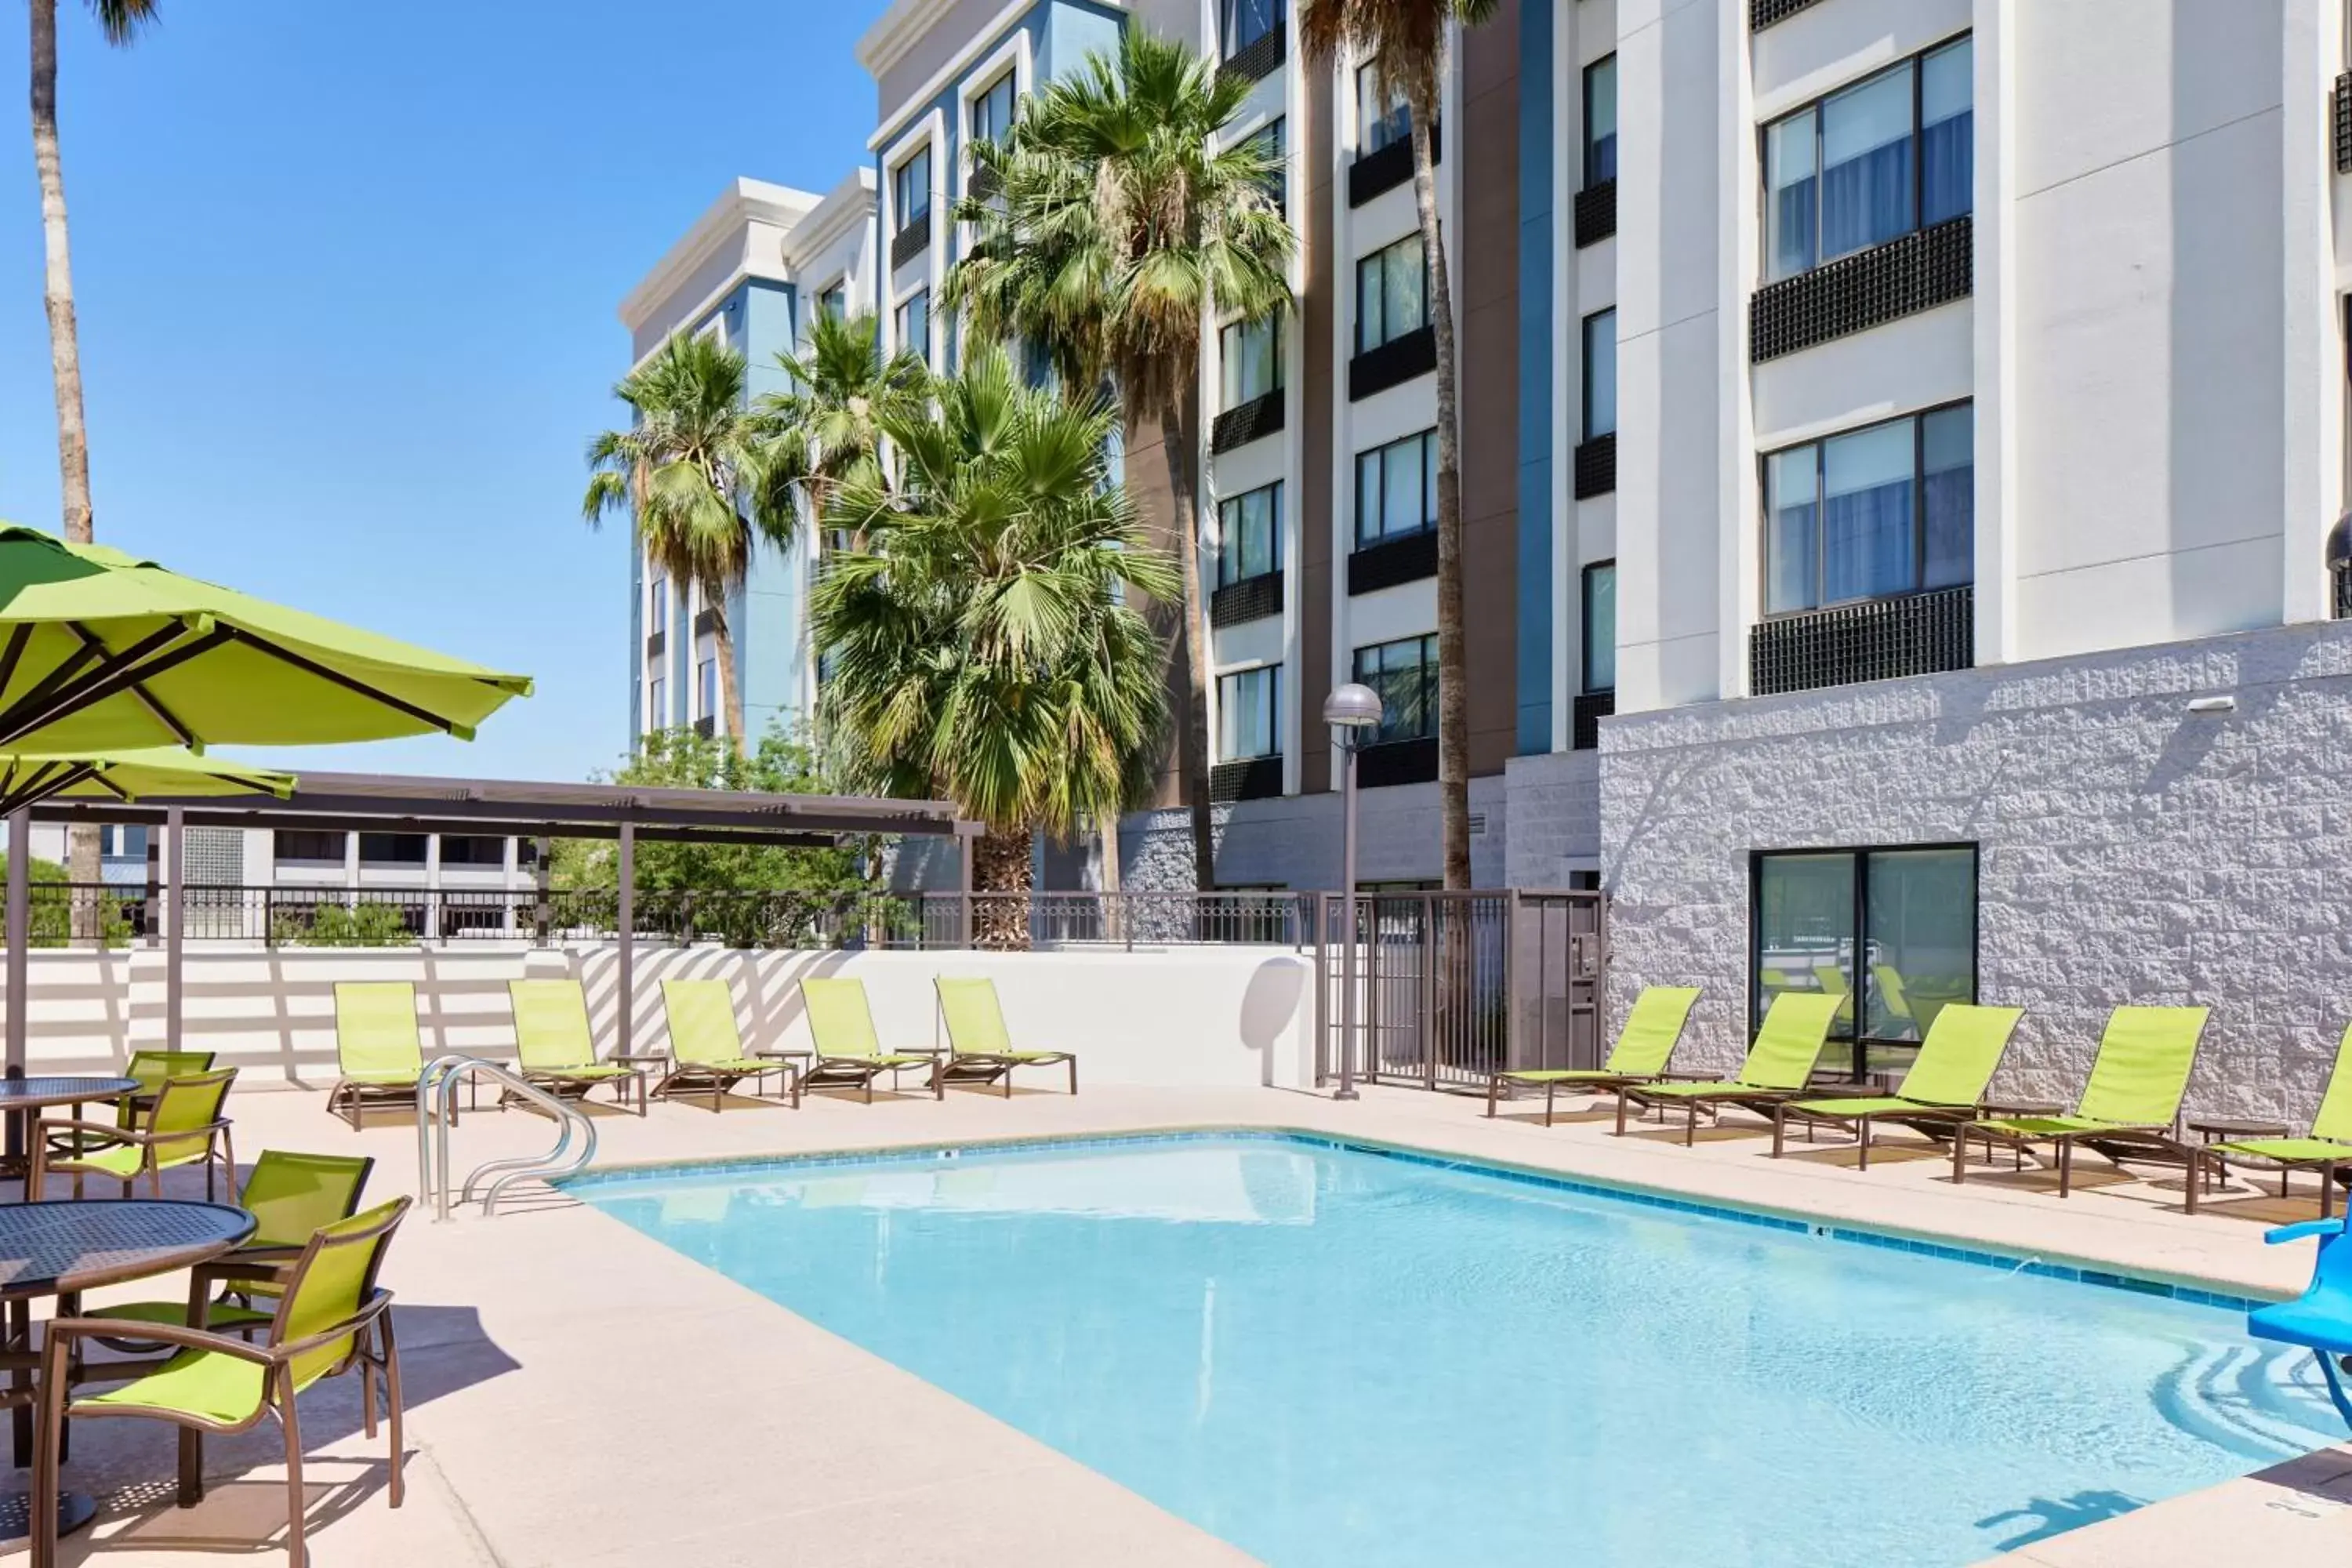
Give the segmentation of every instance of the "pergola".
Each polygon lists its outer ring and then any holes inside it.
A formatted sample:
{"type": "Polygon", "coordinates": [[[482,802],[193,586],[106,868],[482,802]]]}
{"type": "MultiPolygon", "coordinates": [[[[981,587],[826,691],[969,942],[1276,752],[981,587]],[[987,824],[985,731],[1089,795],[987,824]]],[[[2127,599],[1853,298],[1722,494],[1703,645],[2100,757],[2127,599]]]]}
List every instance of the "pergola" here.
{"type": "MultiPolygon", "coordinates": [[[[6,1058],[8,1076],[22,1076],[27,1044],[30,822],[143,825],[163,829],[167,1039],[177,1041],[181,1026],[184,914],[183,840],[186,826],[601,839],[617,841],[618,984],[624,997],[632,994],[635,937],[635,846],[641,841],[824,848],[853,834],[957,840],[960,888],[966,900],[966,930],[972,881],[971,841],[982,825],[959,817],[951,802],[877,797],[814,795],[305,771],[290,796],[106,799],[55,798],[9,813],[5,919],[6,1058]]],[[[618,1008],[618,1051],[631,1051],[632,1008],[618,1008]]]]}

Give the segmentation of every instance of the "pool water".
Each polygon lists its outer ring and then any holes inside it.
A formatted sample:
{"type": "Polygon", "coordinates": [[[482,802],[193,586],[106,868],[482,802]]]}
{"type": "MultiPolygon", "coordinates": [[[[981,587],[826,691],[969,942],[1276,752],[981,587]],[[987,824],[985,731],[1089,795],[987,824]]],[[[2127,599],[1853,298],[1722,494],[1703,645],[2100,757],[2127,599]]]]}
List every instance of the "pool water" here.
{"type": "Polygon", "coordinates": [[[1730,1568],[1962,1564],[2340,1439],[2307,1352],[2256,1344],[2226,1309],[1669,1210],[1298,1139],[1215,1137],[583,1181],[572,1190],[607,1213],[1024,1430],[1277,1568],[1701,1563],[1730,1568]]]}

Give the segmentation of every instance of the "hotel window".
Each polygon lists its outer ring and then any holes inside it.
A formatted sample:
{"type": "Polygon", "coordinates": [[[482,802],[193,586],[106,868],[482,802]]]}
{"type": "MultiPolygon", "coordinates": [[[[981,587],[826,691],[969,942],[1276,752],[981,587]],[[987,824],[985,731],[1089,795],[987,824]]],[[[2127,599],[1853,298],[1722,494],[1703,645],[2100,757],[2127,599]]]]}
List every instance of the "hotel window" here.
{"type": "Polygon", "coordinates": [[[1583,77],[1584,148],[1584,188],[1589,188],[1615,180],[1617,173],[1616,152],[1617,132],[1617,64],[1613,54],[1584,68],[1583,77]]]}
{"type": "Polygon", "coordinates": [[[647,710],[645,728],[648,732],[667,727],[669,721],[667,701],[667,689],[665,678],[655,676],[648,682],[647,710]]]}
{"type": "Polygon", "coordinates": [[[1400,84],[1383,83],[1377,60],[1359,67],[1356,73],[1357,107],[1360,133],[1359,157],[1366,156],[1410,137],[1412,130],[1411,109],[1400,84]]]}
{"type": "Polygon", "coordinates": [[[1420,329],[1427,324],[1427,273],[1421,234],[1414,233],[1358,260],[1357,327],[1355,352],[1360,354],[1420,329]]]}
{"type": "Polygon", "coordinates": [[[1280,755],[1279,666],[1264,666],[1219,677],[1220,762],[1234,762],[1280,755]]]}
{"type": "Polygon", "coordinates": [[[1215,585],[1221,587],[1276,572],[1281,569],[1283,486],[1280,481],[1219,502],[1220,541],[1215,558],[1215,585]]]}
{"type": "Polygon", "coordinates": [[[346,858],[347,835],[340,831],[276,830],[273,836],[273,858],[278,863],[343,864],[346,858]]]}
{"type": "Polygon", "coordinates": [[[1969,212],[1972,205],[1972,47],[1965,37],[1868,79],[1769,124],[1765,131],[1767,280],[1779,279],[1969,212]]]}
{"type": "Polygon", "coordinates": [[[1964,584],[1973,580],[1973,406],[1965,404],[1879,424],[1766,457],[1765,613],[1775,616],[1856,600],[1891,596],[1964,584]]]}
{"type": "Polygon", "coordinates": [[[1360,550],[1395,539],[1424,532],[1435,527],[1437,471],[1436,432],[1432,429],[1358,455],[1356,547],[1360,550]]]}
{"type": "Polygon", "coordinates": [[[430,836],[423,834],[362,832],[360,836],[360,858],[362,864],[415,866],[421,867],[428,864],[430,836]]]}
{"type": "Polygon", "coordinates": [[[1616,314],[1613,308],[1585,317],[1582,322],[1582,439],[1589,440],[1615,432],[1617,426],[1616,365],[1617,362],[1616,314]]]}
{"type": "Polygon", "coordinates": [[[920,289],[910,295],[898,306],[896,316],[896,339],[898,349],[913,352],[928,366],[931,363],[929,294],[928,289],[920,289]]]}
{"type": "Polygon", "coordinates": [[[1355,680],[1372,689],[1382,700],[1382,718],[1372,740],[1378,743],[1434,737],[1438,720],[1438,659],[1436,637],[1433,634],[1355,649],[1353,664],[1355,680]]]}
{"type": "Polygon", "coordinates": [[[927,145],[893,170],[893,198],[897,228],[902,232],[929,215],[931,197],[931,153],[927,145]]]}
{"type": "Polygon", "coordinates": [[[1001,142],[1013,123],[1015,102],[1015,73],[1010,68],[971,100],[970,121],[971,140],[1001,142]]]}
{"type": "Polygon", "coordinates": [[[1832,1037],[1853,1042],[1853,1076],[1899,1069],[1944,1005],[1977,1000],[1978,853],[1966,844],[1869,849],[1759,853],[1753,860],[1751,1000],[1757,1023],[1776,996],[1786,991],[1825,993],[1845,998],[1832,1022],[1832,1037]]]}
{"type": "Polygon", "coordinates": [[[845,321],[848,315],[845,281],[837,283],[823,291],[818,300],[818,313],[821,317],[837,322],[845,321]]]}
{"type": "Polygon", "coordinates": [[[1258,321],[1235,323],[1223,328],[1220,336],[1220,354],[1223,385],[1222,407],[1231,409],[1282,388],[1283,383],[1281,318],[1277,314],[1258,321]]]}
{"type": "Polygon", "coordinates": [[[1286,120],[1278,116],[1247,139],[1247,144],[1271,165],[1263,187],[1269,200],[1279,213],[1287,216],[1286,189],[1286,120]]]}
{"type": "Polygon", "coordinates": [[[701,640],[697,651],[696,681],[696,718],[712,718],[717,714],[719,707],[718,663],[715,638],[706,637],[701,640]]]}
{"type": "Polygon", "coordinates": [[[668,626],[670,613],[667,578],[665,574],[657,573],[649,580],[647,637],[663,634],[668,626]]]}
{"type": "Polygon", "coordinates": [[[1613,561],[1587,565],[1581,573],[1582,690],[1588,694],[1613,691],[1616,643],[1615,569],[1613,561]]]}
{"type": "Polygon", "coordinates": [[[1286,0],[1221,0],[1221,29],[1223,58],[1229,59],[1282,26],[1286,17],[1286,0]]]}

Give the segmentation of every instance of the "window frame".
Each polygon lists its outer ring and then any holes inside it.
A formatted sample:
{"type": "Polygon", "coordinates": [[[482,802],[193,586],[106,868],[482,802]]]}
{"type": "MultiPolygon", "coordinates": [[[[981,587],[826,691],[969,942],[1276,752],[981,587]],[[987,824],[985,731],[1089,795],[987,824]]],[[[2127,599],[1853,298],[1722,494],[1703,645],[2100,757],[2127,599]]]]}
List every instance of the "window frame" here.
{"type": "Polygon", "coordinates": [[[1217,19],[1221,61],[1230,61],[1238,54],[1276,30],[1286,29],[1289,20],[1289,0],[1267,0],[1273,11],[1268,26],[1245,40],[1236,41],[1238,30],[1236,24],[1242,8],[1249,0],[1220,0],[1217,19]]]}
{"type": "Polygon", "coordinates": [[[1278,311],[1258,320],[1229,321],[1218,330],[1220,410],[1225,411],[1286,390],[1286,368],[1284,340],[1286,335],[1282,313],[1278,311]],[[1243,395],[1236,380],[1235,368],[1244,359],[1234,351],[1254,331],[1265,333],[1271,362],[1270,384],[1243,395]]]}
{"type": "Polygon", "coordinates": [[[816,301],[816,315],[821,318],[829,318],[837,321],[845,321],[848,318],[848,282],[845,275],[837,279],[830,285],[819,291],[816,301]]]}
{"type": "Polygon", "coordinates": [[[1438,460],[1435,426],[1432,426],[1356,453],[1354,510],[1354,551],[1361,551],[1433,532],[1438,526],[1435,468],[1438,460]],[[1403,530],[1389,530],[1386,525],[1385,501],[1388,491],[1385,473],[1387,454],[1411,442],[1422,445],[1423,478],[1420,489],[1423,504],[1423,517],[1417,526],[1403,530]],[[1366,460],[1375,458],[1381,459],[1381,481],[1374,490],[1381,499],[1382,531],[1369,537],[1365,532],[1364,471],[1366,460]]]}
{"type": "Polygon", "coordinates": [[[1284,757],[1284,716],[1281,705],[1283,663],[1276,660],[1220,671],[1216,676],[1218,728],[1215,761],[1220,763],[1255,762],[1284,757]],[[1269,689],[1266,721],[1267,750],[1243,754],[1227,751],[1230,728],[1229,715],[1238,710],[1238,704],[1228,700],[1228,685],[1253,677],[1263,677],[1269,689]]]}
{"type": "Polygon", "coordinates": [[[1218,540],[1212,564],[1213,590],[1282,573],[1284,568],[1285,480],[1280,479],[1218,500],[1218,540]],[[1237,561],[1240,553],[1234,547],[1241,529],[1235,520],[1246,521],[1248,500],[1269,492],[1267,556],[1270,565],[1263,572],[1246,574],[1228,573],[1228,561],[1237,561]]]}
{"type": "Polygon", "coordinates": [[[1589,189],[1616,181],[1616,149],[1613,144],[1618,135],[1615,86],[1618,79],[1617,54],[1613,51],[1582,68],[1580,79],[1582,127],[1581,162],[1583,174],[1581,189],[1589,189]],[[1610,131],[1612,170],[1605,175],[1598,175],[1595,170],[1597,145],[1594,134],[1592,82],[1595,73],[1604,68],[1609,70],[1612,85],[1612,109],[1610,131]]]}
{"type": "Polygon", "coordinates": [[[1616,559],[1589,563],[1580,569],[1580,652],[1579,689],[1583,696],[1614,692],[1616,559]],[[1592,605],[1595,574],[1608,572],[1611,587],[1611,622],[1612,637],[1610,680],[1605,684],[1596,684],[1592,678],[1594,643],[1592,605]]]}
{"type": "Polygon", "coordinates": [[[904,233],[919,218],[927,218],[931,211],[933,175],[932,163],[933,144],[927,140],[909,150],[900,161],[891,166],[894,236],[904,233]],[[923,177],[919,189],[922,204],[919,211],[909,211],[909,195],[917,189],[908,176],[919,160],[923,168],[923,177]]]}
{"type": "Polygon", "coordinates": [[[1279,166],[1265,189],[1276,208],[1286,220],[1288,216],[1288,195],[1289,147],[1287,136],[1286,113],[1272,115],[1264,124],[1239,140],[1239,145],[1261,142],[1269,143],[1268,155],[1279,166]]]}
{"type": "Polygon", "coordinates": [[[1350,679],[1370,687],[1383,698],[1383,710],[1381,721],[1368,745],[1409,743],[1434,739],[1438,735],[1441,668],[1435,631],[1353,647],[1349,658],[1350,679]],[[1365,679],[1364,656],[1409,644],[1419,645],[1423,657],[1419,662],[1422,710],[1425,716],[1426,729],[1410,735],[1391,734],[1384,689],[1365,679]]]}
{"type": "MultiPolygon", "coordinates": [[[[1927,586],[1923,583],[1927,565],[1926,425],[1929,416],[1963,408],[1970,409],[1973,437],[1973,395],[1927,405],[1856,426],[1822,433],[1808,439],[1756,454],[1760,513],[1758,541],[1759,622],[1776,621],[1845,605],[1881,603],[1974,584],[1973,551],[1967,582],[1927,586]],[[1894,593],[1826,600],[1821,591],[1828,557],[1818,538],[1826,501],[1822,455],[1829,442],[1906,422],[1912,423],[1913,586],[1894,593]],[[1812,604],[1802,607],[1776,611],[1769,608],[1771,579],[1771,534],[1774,511],[1771,473],[1772,460],[1809,447],[1814,448],[1816,542],[1812,604]]],[[[1974,535],[1974,447],[1970,452],[1972,545],[1974,535]]]]}
{"type": "Polygon", "coordinates": [[[1857,972],[1849,988],[1855,998],[1847,1035],[1841,1037],[1834,1019],[1823,1056],[1841,1043],[1851,1047],[1851,1080],[1860,1082],[1869,1076],[1869,1050],[1917,1049],[1922,1040],[1902,1040],[1868,1035],[1864,1027],[1870,1009],[1864,968],[1870,919],[1868,867],[1873,857],[1903,853],[1969,852],[1972,898],[1969,902],[1969,983],[1965,1004],[1979,1005],[1982,994],[1982,849],[1981,841],[1936,841],[1759,848],[1749,851],[1747,950],[1747,1003],[1748,1037],[1752,1043],[1760,1026],[1763,868],[1769,859],[1843,855],[1852,861],[1853,939],[1857,972]]]}
{"type": "Polygon", "coordinates": [[[966,100],[967,110],[965,129],[968,142],[984,140],[1000,142],[1017,114],[1020,97],[1017,63],[1007,63],[1001,72],[966,100]],[[979,121],[982,110],[991,106],[1000,89],[1004,89],[1003,102],[1005,112],[1003,126],[984,132],[980,129],[979,121]]]}
{"type": "Polygon", "coordinates": [[[648,713],[645,730],[648,732],[658,731],[668,727],[667,682],[665,675],[657,673],[649,676],[647,683],[647,700],[648,713]]]}
{"type": "Polygon", "coordinates": [[[1582,441],[1591,441],[1602,436],[1613,436],[1617,429],[1617,343],[1615,336],[1617,307],[1613,304],[1581,317],[1580,326],[1580,423],[1582,441]],[[1593,326],[1604,317],[1609,320],[1611,419],[1607,430],[1596,429],[1593,425],[1594,386],[1593,326]]]}
{"type": "Polygon", "coordinates": [[[910,290],[893,306],[893,331],[896,348],[902,350],[913,349],[927,368],[933,368],[932,353],[931,289],[928,282],[910,290]],[[919,341],[911,341],[908,331],[909,308],[921,301],[923,320],[919,341]]]}
{"type": "Polygon", "coordinates": [[[1370,157],[1412,137],[1412,129],[1411,102],[1400,94],[1395,103],[1376,117],[1371,111],[1380,96],[1379,61],[1377,56],[1356,67],[1354,86],[1358,142],[1354,155],[1357,160],[1370,157]],[[1393,122],[1393,132],[1377,141],[1372,138],[1375,128],[1390,126],[1393,122]]]}
{"type": "MultiPolygon", "coordinates": [[[[1808,275],[1832,263],[1877,247],[1874,244],[1831,258],[1822,257],[1821,237],[1826,205],[1819,197],[1820,184],[1827,172],[1822,161],[1822,109],[1829,101],[1858,90],[1900,69],[1911,72],[1910,163],[1910,223],[1901,232],[1877,244],[1890,244],[1929,226],[1922,221],[1924,162],[1923,89],[1925,62],[1931,57],[1962,44],[1973,47],[1972,27],[1942,37],[1903,58],[1844,82],[1759,123],[1756,128],[1759,201],[1759,263],[1765,286],[1808,275]],[[1773,130],[1807,114],[1812,116],[1813,178],[1817,182],[1813,217],[1812,262],[1808,267],[1776,277],[1772,275],[1772,200],[1770,138],[1773,130]]],[[[1968,210],[1938,223],[1973,215],[1973,191],[1968,210]]],[[[1971,74],[1970,113],[1974,110],[1973,78],[1971,74]]]]}
{"type": "Polygon", "coordinates": [[[1359,357],[1431,325],[1430,271],[1423,234],[1416,229],[1355,258],[1355,312],[1353,353],[1359,357]],[[1385,305],[1386,296],[1387,258],[1407,245],[1422,247],[1421,321],[1401,331],[1390,331],[1385,305]],[[1379,293],[1382,336],[1376,342],[1366,342],[1367,320],[1365,281],[1367,265],[1379,266],[1381,285],[1379,293]]]}

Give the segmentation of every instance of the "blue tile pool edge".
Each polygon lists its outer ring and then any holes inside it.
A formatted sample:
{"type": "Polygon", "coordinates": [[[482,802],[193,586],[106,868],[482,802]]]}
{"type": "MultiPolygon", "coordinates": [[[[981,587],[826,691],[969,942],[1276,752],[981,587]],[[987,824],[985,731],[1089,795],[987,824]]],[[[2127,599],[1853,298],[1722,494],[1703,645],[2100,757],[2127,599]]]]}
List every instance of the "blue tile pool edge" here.
{"type": "Polygon", "coordinates": [[[638,1184],[683,1176],[780,1173],[849,1165],[933,1163],[970,1152],[995,1154],[1119,1147],[1217,1140],[1299,1144],[1481,1175],[1515,1184],[1603,1198],[1853,1245],[1874,1247],[2239,1312],[2252,1310],[2291,1296],[2249,1296],[2206,1280],[2125,1272],[2101,1263],[2004,1252],[1897,1229],[1863,1227],[1769,1208],[1697,1200],[1635,1184],[1600,1181],[1511,1163],[1458,1155],[1383,1141],[1289,1127],[1199,1125],[1121,1133],[1013,1137],[782,1154],[727,1156],[611,1165],[559,1179],[553,1184],[564,1192],[638,1184]]]}

